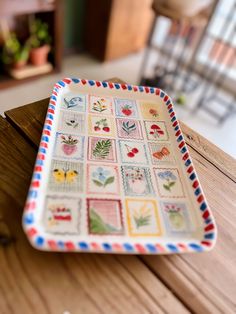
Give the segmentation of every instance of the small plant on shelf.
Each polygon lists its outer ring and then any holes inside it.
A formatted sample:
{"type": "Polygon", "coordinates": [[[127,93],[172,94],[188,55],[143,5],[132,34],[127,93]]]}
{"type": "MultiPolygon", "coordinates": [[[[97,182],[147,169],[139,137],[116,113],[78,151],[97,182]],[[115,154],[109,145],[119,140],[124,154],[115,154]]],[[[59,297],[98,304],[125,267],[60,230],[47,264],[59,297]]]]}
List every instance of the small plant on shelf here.
{"type": "Polygon", "coordinates": [[[31,63],[37,66],[45,64],[47,62],[48,54],[50,50],[51,36],[49,35],[48,24],[44,22],[39,19],[34,19],[30,24],[30,35],[29,42],[31,47],[30,54],[30,59],[31,63]]]}
{"type": "Polygon", "coordinates": [[[23,44],[21,44],[17,37],[15,33],[9,33],[8,37],[7,38],[4,43],[2,53],[2,61],[6,66],[11,67],[17,69],[24,67],[27,62],[29,55],[29,46],[27,42],[23,44]]]}

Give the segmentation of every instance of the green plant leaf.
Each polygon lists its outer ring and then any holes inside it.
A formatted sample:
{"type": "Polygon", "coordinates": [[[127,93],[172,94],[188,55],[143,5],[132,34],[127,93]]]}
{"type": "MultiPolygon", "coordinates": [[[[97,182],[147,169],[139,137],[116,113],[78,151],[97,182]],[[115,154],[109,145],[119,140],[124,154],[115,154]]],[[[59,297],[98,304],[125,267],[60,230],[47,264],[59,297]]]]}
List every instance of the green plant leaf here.
{"type": "Polygon", "coordinates": [[[176,182],[174,181],[173,181],[169,183],[169,187],[170,187],[174,186],[176,182]]]}
{"type": "Polygon", "coordinates": [[[104,184],[99,181],[95,179],[91,180],[98,186],[100,187],[103,186],[103,185],[104,184]]]}
{"type": "Polygon", "coordinates": [[[167,185],[163,184],[163,186],[166,190],[170,191],[170,189],[169,185],[167,185]]]}
{"type": "Polygon", "coordinates": [[[101,140],[96,143],[95,148],[94,148],[92,153],[94,157],[97,157],[103,159],[108,156],[110,151],[111,145],[112,145],[111,140],[101,140]]]}
{"type": "Polygon", "coordinates": [[[141,227],[142,226],[146,226],[150,224],[150,221],[151,215],[147,215],[147,216],[134,217],[135,223],[137,228],[141,227]]]}
{"type": "Polygon", "coordinates": [[[105,188],[108,184],[110,184],[114,182],[114,176],[110,177],[108,177],[105,182],[104,185],[105,188]]]}

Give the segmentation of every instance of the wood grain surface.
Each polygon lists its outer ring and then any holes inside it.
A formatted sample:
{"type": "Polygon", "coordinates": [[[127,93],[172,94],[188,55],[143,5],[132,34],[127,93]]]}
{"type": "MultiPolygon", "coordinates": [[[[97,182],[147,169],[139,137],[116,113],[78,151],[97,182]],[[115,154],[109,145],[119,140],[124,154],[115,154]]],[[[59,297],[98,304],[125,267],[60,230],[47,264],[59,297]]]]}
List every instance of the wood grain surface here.
{"type": "Polygon", "coordinates": [[[1,237],[6,236],[11,238],[11,242],[7,246],[0,245],[0,313],[56,313],[62,313],[66,311],[73,313],[132,313],[163,313],[168,312],[189,313],[185,306],[139,258],[135,256],[96,254],[51,253],[37,251],[31,247],[22,229],[21,222],[22,211],[30,182],[36,155],[36,150],[4,119],[0,117],[0,171],[1,175],[0,188],[0,209],[1,225],[8,230],[7,235],[0,230],[1,237]]]}
{"type": "Polygon", "coordinates": [[[235,268],[236,254],[235,246],[236,242],[235,224],[236,220],[236,185],[235,160],[181,122],[181,126],[200,180],[210,206],[216,219],[218,230],[218,240],[215,249],[209,253],[164,256],[145,256],[139,257],[133,256],[115,255],[46,253],[37,251],[30,246],[23,233],[21,225],[21,215],[32,172],[36,150],[39,141],[48,103],[48,99],[5,112],[7,120],[0,119],[0,171],[1,175],[0,188],[0,215],[9,230],[10,236],[16,240],[6,246],[0,246],[0,266],[2,270],[0,277],[0,313],[19,313],[19,309],[23,309],[21,313],[32,313],[32,309],[37,309],[36,313],[62,313],[66,310],[75,313],[183,313],[187,312],[202,313],[236,313],[235,291],[236,287],[236,272],[235,268]]]}

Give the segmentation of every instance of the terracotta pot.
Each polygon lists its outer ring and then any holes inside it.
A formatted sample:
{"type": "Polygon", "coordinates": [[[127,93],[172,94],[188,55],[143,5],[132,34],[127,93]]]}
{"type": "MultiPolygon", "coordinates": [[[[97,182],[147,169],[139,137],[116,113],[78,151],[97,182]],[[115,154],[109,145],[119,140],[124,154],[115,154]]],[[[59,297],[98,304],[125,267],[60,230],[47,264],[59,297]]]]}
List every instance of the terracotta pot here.
{"type": "Polygon", "coordinates": [[[47,63],[47,60],[48,54],[50,50],[50,46],[48,45],[44,45],[44,46],[36,48],[32,48],[30,52],[30,60],[33,65],[38,66],[43,65],[47,63]]]}
{"type": "Polygon", "coordinates": [[[12,64],[12,68],[15,69],[20,69],[24,67],[26,65],[27,61],[28,60],[20,60],[12,64]]]}

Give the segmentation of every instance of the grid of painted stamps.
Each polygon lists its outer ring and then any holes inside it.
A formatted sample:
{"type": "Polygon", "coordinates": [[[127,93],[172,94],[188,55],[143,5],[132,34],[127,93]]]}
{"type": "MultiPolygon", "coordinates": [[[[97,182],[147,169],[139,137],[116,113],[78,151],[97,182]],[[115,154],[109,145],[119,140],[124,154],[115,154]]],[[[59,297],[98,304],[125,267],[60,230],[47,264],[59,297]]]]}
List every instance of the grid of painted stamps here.
{"type": "Polygon", "coordinates": [[[109,236],[114,235],[134,237],[173,236],[184,236],[191,233],[192,219],[189,212],[185,189],[181,177],[181,169],[178,168],[165,119],[164,107],[157,103],[147,101],[78,94],[70,94],[62,99],[59,120],[57,127],[45,202],[44,221],[45,228],[48,233],[57,234],[83,235],[94,236],[109,236]]]}

